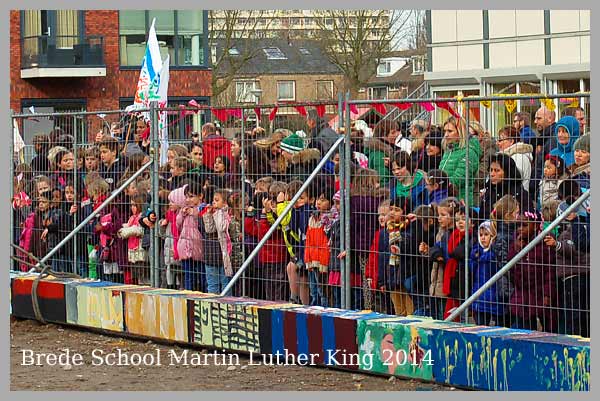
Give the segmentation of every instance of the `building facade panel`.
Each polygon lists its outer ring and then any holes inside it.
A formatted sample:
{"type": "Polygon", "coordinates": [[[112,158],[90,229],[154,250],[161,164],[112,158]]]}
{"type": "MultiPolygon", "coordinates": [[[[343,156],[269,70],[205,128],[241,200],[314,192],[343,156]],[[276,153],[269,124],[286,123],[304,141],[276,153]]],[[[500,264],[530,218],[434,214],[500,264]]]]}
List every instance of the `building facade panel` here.
{"type": "Polygon", "coordinates": [[[543,35],[544,33],[544,10],[516,10],[516,36],[543,35]]]}
{"type": "Polygon", "coordinates": [[[489,16],[489,38],[491,39],[516,36],[516,24],[515,22],[516,14],[515,10],[489,10],[488,14],[489,16]]]}
{"type": "Polygon", "coordinates": [[[456,10],[437,10],[432,12],[431,25],[431,43],[448,42],[453,42],[457,40],[457,14],[456,10]]]}
{"type": "Polygon", "coordinates": [[[580,30],[580,21],[579,10],[550,10],[550,23],[551,33],[575,32],[580,30]]]}
{"type": "Polygon", "coordinates": [[[432,49],[432,60],[433,70],[438,72],[451,71],[456,71],[458,66],[457,51],[457,46],[445,46],[443,47],[436,47],[432,49]]]}
{"type": "Polygon", "coordinates": [[[497,43],[490,43],[489,48],[489,65],[490,69],[501,68],[512,68],[516,67],[516,42],[499,42],[497,43]]]}
{"type": "Polygon", "coordinates": [[[483,37],[483,18],[481,10],[457,10],[457,41],[476,40],[481,40],[483,37]]]}
{"type": "Polygon", "coordinates": [[[582,62],[581,51],[581,37],[562,37],[560,38],[554,38],[551,40],[551,44],[553,64],[577,64],[582,62]]]}
{"type": "Polygon", "coordinates": [[[458,67],[462,70],[481,69],[484,67],[483,58],[483,45],[479,44],[474,45],[463,45],[457,47],[458,67]]]}
{"type": "Polygon", "coordinates": [[[536,39],[538,40],[522,41],[516,42],[516,67],[529,66],[544,65],[545,61],[545,56],[544,39],[536,39]]]}

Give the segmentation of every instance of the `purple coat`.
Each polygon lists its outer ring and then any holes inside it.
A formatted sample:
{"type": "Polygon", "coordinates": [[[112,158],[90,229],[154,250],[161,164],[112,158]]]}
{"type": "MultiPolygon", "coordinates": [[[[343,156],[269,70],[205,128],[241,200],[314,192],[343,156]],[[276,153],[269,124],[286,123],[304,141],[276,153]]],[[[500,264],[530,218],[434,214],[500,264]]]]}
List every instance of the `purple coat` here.
{"type": "Polygon", "coordinates": [[[360,272],[360,267],[358,261],[360,257],[368,257],[369,250],[375,234],[379,230],[378,213],[378,209],[381,199],[375,196],[351,196],[350,201],[351,208],[350,229],[351,241],[350,239],[351,258],[355,262],[351,263],[352,271],[356,273],[360,272]]]}

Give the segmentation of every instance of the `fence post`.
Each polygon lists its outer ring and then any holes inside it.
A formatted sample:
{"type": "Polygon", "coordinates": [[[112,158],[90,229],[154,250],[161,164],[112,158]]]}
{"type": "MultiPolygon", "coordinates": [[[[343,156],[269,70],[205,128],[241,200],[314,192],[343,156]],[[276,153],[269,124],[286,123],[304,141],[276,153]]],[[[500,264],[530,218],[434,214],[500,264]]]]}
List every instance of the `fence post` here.
{"type": "MultiPolygon", "coordinates": [[[[160,157],[159,152],[157,102],[150,102],[151,134],[151,148],[154,151],[153,156],[152,177],[151,181],[152,185],[152,200],[151,209],[154,210],[157,215],[160,215],[159,190],[159,177],[160,157]]],[[[159,288],[160,282],[159,262],[160,257],[158,229],[156,226],[150,230],[152,238],[150,245],[151,249],[150,268],[150,278],[151,286],[159,288]]]]}
{"type": "Polygon", "coordinates": [[[345,173],[343,186],[341,186],[344,190],[344,202],[347,204],[344,211],[345,215],[345,248],[346,254],[345,258],[347,262],[345,274],[342,278],[342,284],[346,289],[345,307],[350,310],[352,305],[351,298],[351,264],[351,251],[350,247],[351,243],[350,224],[350,180],[351,172],[350,168],[351,156],[351,145],[350,140],[351,136],[350,123],[350,92],[346,92],[345,97],[345,122],[344,126],[346,126],[344,154],[345,152],[344,163],[345,173]]]}
{"type": "MultiPolygon", "coordinates": [[[[9,142],[9,172],[10,182],[9,186],[11,207],[10,216],[10,239],[9,250],[11,257],[14,251],[12,245],[15,241],[14,234],[15,227],[14,226],[15,222],[14,217],[14,210],[12,204],[14,200],[14,136],[15,122],[13,117],[14,111],[11,109],[9,113],[10,125],[10,132],[11,138],[9,142]]],[[[17,263],[11,259],[11,267],[17,263]]]]}
{"type": "MultiPolygon", "coordinates": [[[[470,139],[470,133],[469,126],[470,122],[469,103],[467,99],[466,104],[466,132],[465,134],[467,138],[466,147],[466,166],[465,189],[465,208],[466,210],[465,217],[465,275],[464,287],[465,301],[468,297],[469,289],[469,255],[470,249],[469,245],[470,241],[469,230],[470,219],[469,218],[470,205],[469,198],[474,195],[469,192],[470,164],[469,157],[470,139]]],[[[468,321],[469,310],[465,308],[464,321],[466,324],[468,321]]]]}
{"type": "MultiPolygon", "coordinates": [[[[340,166],[339,170],[340,180],[340,236],[340,247],[339,252],[342,252],[346,247],[346,235],[345,228],[346,226],[345,211],[347,207],[345,200],[345,195],[344,187],[346,171],[345,170],[345,152],[340,152],[340,166]]],[[[345,273],[348,268],[348,260],[344,258],[340,260],[340,274],[341,278],[340,285],[340,293],[339,306],[343,309],[347,309],[346,304],[346,298],[345,273]]],[[[343,117],[344,117],[343,102],[342,103],[343,95],[340,91],[338,94],[338,132],[343,126],[345,128],[343,117]]]]}
{"type": "MultiPolygon", "coordinates": [[[[245,212],[246,208],[245,204],[246,200],[245,185],[246,182],[245,171],[245,123],[244,119],[245,109],[242,108],[241,113],[241,125],[240,154],[241,184],[241,221],[242,243],[241,249],[242,255],[242,260],[245,260],[245,212]]],[[[246,297],[245,278],[245,271],[242,277],[242,286],[241,295],[246,297]]]]}

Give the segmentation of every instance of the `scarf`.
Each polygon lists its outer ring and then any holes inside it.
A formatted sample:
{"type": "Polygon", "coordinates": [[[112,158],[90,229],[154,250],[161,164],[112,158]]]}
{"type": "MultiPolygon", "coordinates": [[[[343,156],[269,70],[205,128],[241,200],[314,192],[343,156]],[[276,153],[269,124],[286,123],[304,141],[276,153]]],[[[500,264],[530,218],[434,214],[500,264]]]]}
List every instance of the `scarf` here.
{"type": "MultiPolygon", "coordinates": [[[[450,295],[451,283],[455,276],[458,268],[458,261],[450,256],[444,269],[443,286],[443,293],[446,295],[450,295]]],[[[450,255],[465,237],[465,232],[455,229],[450,235],[448,241],[448,254],[450,255]]]]}

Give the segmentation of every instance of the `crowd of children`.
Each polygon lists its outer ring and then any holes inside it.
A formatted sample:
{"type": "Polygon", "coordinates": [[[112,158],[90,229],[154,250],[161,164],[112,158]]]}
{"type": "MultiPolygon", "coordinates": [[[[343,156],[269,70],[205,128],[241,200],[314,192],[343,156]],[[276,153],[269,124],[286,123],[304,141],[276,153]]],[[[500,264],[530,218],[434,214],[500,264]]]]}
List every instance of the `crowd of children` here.
{"type": "MultiPolygon", "coordinates": [[[[515,157],[487,145],[491,138],[477,124],[467,128],[463,121],[451,118],[439,127],[429,127],[420,120],[414,123],[408,136],[387,121],[372,132],[353,125],[349,222],[341,225],[340,154],[336,153],[290,208],[290,203],[323,156],[325,139],[337,134],[322,121],[310,125],[307,135],[278,130],[269,136],[250,133],[253,140],[225,139],[210,122],[187,144],[170,145],[167,164],[160,167],[157,230],[160,240],[160,285],[169,288],[221,293],[249,255],[279,217],[282,221],[232,290],[232,294],[305,304],[337,307],[341,306],[342,260],[349,270],[351,308],[369,308],[388,314],[446,317],[469,295],[481,287],[590,187],[590,135],[580,136],[576,118],[567,115],[557,122],[553,139],[538,137],[537,149],[546,148],[545,141],[553,142],[550,153],[538,152],[529,159],[529,176],[525,184],[515,157]],[[486,183],[476,183],[482,165],[487,166],[486,183]],[[539,158],[543,159],[543,174],[536,174],[539,158]]],[[[150,284],[151,225],[148,212],[152,204],[151,173],[143,172],[105,206],[106,200],[151,158],[146,123],[140,118],[131,144],[111,135],[97,136],[95,143],[81,147],[68,135],[36,135],[33,140],[37,156],[28,164],[15,165],[13,210],[15,225],[15,243],[19,245],[15,268],[25,271],[54,248],[85,219],[103,206],[70,242],[60,246],[47,263],[56,271],[74,271],[81,276],[131,284],[150,284]]],[[[590,209],[588,203],[569,216],[521,259],[511,271],[489,287],[471,307],[470,314],[476,323],[589,335],[589,289],[590,209]]],[[[504,128],[498,140],[519,143],[519,130],[504,128]]]]}

